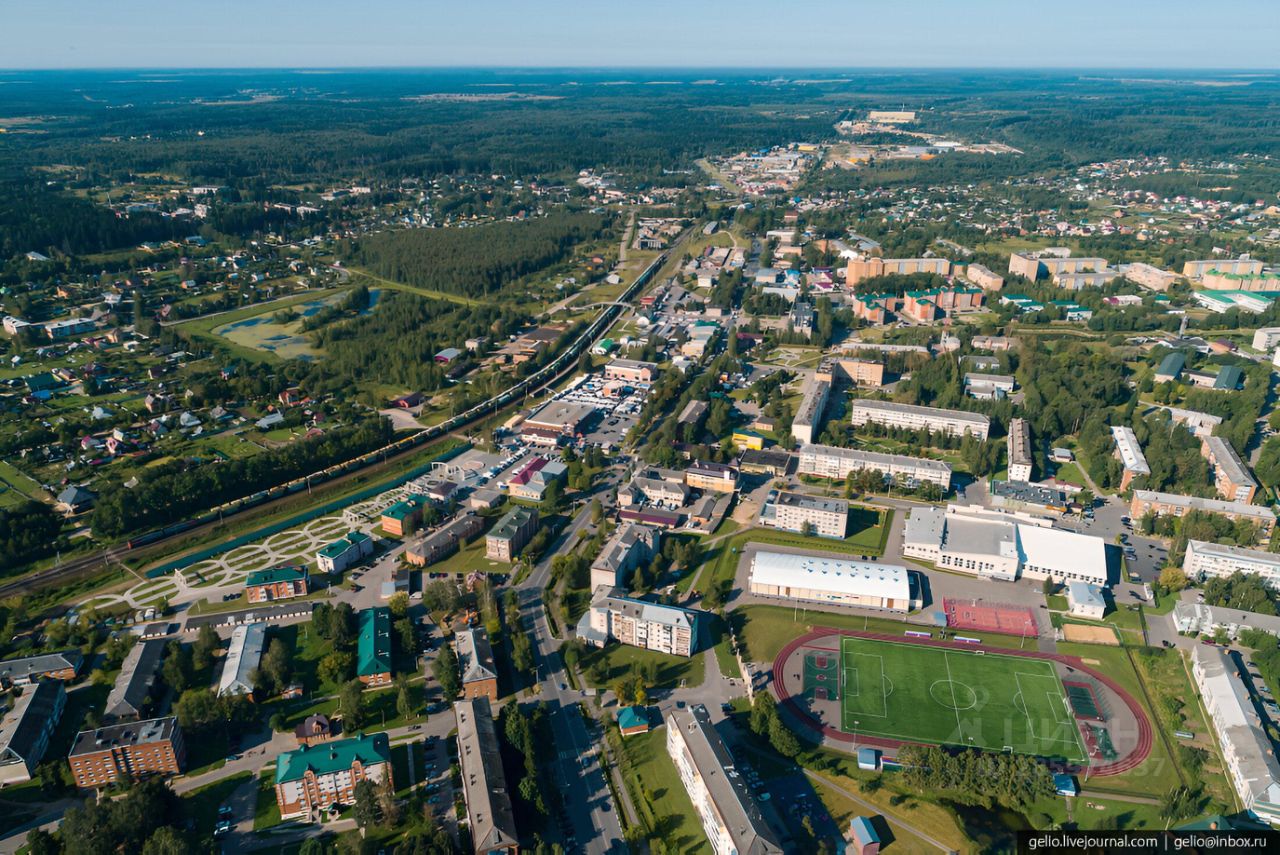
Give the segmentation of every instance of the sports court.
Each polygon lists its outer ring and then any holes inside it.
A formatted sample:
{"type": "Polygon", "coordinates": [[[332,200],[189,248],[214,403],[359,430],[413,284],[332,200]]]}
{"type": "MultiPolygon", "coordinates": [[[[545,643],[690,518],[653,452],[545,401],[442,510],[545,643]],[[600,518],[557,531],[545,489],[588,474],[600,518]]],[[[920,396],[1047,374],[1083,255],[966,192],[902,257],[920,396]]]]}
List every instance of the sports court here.
{"type": "Polygon", "coordinates": [[[969,745],[983,749],[1083,761],[1087,759],[1075,719],[1067,701],[1067,693],[1051,662],[1030,658],[852,637],[841,638],[840,728],[848,733],[938,744],[969,745]]]}
{"type": "Polygon", "coordinates": [[[991,632],[1033,638],[1038,637],[1039,629],[1035,613],[1032,609],[1020,606],[995,603],[972,599],[943,598],[943,609],[948,627],[955,629],[991,632]]]}

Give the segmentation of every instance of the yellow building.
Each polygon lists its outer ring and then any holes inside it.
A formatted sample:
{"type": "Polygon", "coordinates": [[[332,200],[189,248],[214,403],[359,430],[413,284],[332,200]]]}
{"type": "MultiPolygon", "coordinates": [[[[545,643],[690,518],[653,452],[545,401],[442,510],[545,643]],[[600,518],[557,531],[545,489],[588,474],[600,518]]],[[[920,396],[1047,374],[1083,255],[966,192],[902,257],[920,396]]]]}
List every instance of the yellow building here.
{"type": "Polygon", "coordinates": [[[740,449],[763,450],[764,446],[764,437],[759,434],[749,430],[740,430],[734,432],[732,436],[732,442],[734,446],[740,449]]]}

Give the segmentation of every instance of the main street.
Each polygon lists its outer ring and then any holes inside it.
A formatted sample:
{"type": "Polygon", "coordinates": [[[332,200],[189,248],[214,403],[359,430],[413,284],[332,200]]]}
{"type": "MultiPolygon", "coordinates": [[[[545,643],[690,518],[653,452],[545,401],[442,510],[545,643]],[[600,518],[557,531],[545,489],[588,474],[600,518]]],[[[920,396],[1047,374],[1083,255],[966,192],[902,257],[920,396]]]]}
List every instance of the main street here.
{"type": "MultiPolygon", "coordinates": [[[[541,593],[550,579],[550,568],[555,556],[573,551],[577,547],[580,537],[591,525],[590,501],[583,503],[570,522],[526,578],[517,587],[522,616],[526,626],[532,626],[539,681],[539,697],[547,703],[557,751],[555,770],[561,798],[570,828],[566,834],[566,849],[595,855],[621,851],[626,847],[606,777],[594,747],[603,737],[596,723],[588,722],[579,705],[584,699],[580,692],[571,688],[558,652],[560,644],[548,624],[541,593]]],[[[606,492],[617,482],[618,472],[610,470],[595,492],[606,492]]]]}

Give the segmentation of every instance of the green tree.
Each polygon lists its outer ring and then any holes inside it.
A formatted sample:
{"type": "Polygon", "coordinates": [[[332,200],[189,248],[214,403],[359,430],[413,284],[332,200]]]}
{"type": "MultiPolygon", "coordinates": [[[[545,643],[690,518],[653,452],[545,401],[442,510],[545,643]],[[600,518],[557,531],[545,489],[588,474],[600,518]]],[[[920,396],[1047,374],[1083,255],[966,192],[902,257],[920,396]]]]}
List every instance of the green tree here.
{"type": "Polygon", "coordinates": [[[404,592],[400,592],[393,595],[388,602],[388,607],[393,618],[404,618],[407,614],[409,608],[410,602],[408,594],[404,592]]]}
{"type": "Polygon", "coordinates": [[[364,684],[357,679],[353,679],[343,684],[339,692],[339,707],[342,712],[344,731],[353,732],[360,728],[364,721],[364,684]]]}
{"type": "Polygon", "coordinates": [[[200,629],[192,649],[192,659],[193,667],[199,671],[204,671],[211,666],[214,654],[220,649],[220,640],[216,632],[210,624],[203,624],[200,629]]]}
{"type": "Polygon", "coordinates": [[[355,821],[360,828],[368,829],[378,824],[379,819],[378,796],[375,786],[371,781],[366,779],[360,781],[354,789],[355,803],[355,821]]]}
{"type": "Polygon", "coordinates": [[[433,674],[440,685],[445,700],[451,703],[459,697],[461,690],[461,684],[458,670],[459,666],[456,654],[451,644],[444,643],[432,666],[433,674]]]}
{"type": "Polygon", "coordinates": [[[398,715],[404,719],[410,718],[414,712],[414,707],[411,696],[409,682],[405,677],[401,676],[396,681],[397,696],[396,697],[396,707],[398,715]]]}
{"type": "Polygon", "coordinates": [[[166,657],[162,669],[162,674],[166,683],[176,693],[180,694],[192,685],[193,675],[192,652],[179,641],[175,640],[169,642],[166,648],[166,657]]]}

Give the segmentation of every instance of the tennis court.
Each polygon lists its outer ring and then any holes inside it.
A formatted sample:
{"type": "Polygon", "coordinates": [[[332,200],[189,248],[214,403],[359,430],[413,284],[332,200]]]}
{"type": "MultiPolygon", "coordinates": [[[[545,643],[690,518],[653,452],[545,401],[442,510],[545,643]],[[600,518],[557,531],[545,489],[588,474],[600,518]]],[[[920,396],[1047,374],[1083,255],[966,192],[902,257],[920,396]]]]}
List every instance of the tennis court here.
{"type": "Polygon", "coordinates": [[[993,751],[1006,751],[1082,762],[1086,757],[1075,719],[1067,703],[1067,694],[1051,662],[1038,659],[844,636],[841,640],[841,729],[848,733],[938,744],[967,745],[993,751]]]}

